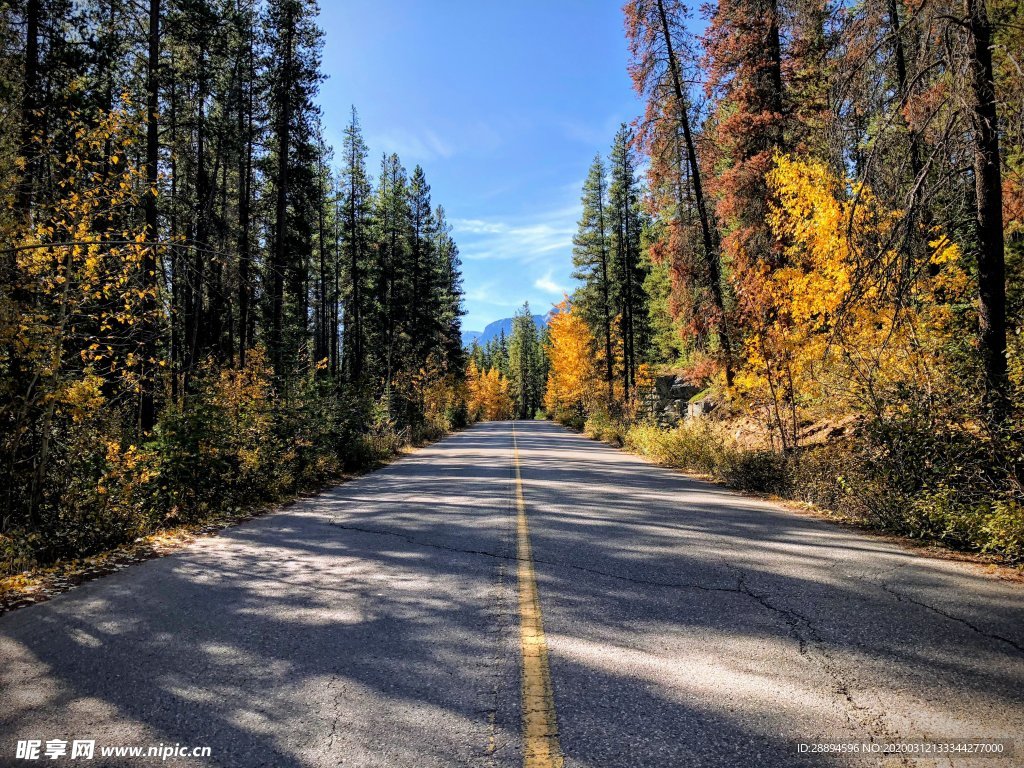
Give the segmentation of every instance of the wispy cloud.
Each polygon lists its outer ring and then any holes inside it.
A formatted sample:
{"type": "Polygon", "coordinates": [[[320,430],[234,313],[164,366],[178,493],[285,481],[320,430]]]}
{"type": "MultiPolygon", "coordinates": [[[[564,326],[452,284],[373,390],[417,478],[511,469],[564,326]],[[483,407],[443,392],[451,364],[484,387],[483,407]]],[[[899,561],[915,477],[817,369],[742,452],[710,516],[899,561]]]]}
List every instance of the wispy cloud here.
{"type": "Polygon", "coordinates": [[[573,237],[576,231],[577,206],[532,217],[473,219],[456,219],[452,221],[454,233],[464,260],[514,260],[524,264],[535,262],[559,252],[567,254],[571,251],[573,237]]]}
{"type": "Polygon", "coordinates": [[[559,295],[566,291],[564,287],[555,281],[553,275],[553,270],[549,269],[544,275],[536,279],[533,284],[538,289],[554,294],[559,295]]]}
{"type": "Polygon", "coordinates": [[[481,326],[498,317],[507,317],[527,299],[534,312],[544,312],[566,291],[571,291],[572,240],[576,232],[579,204],[573,204],[532,215],[456,219],[452,221],[454,235],[463,258],[467,289],[467,323],[481,326]]]}
{"type": "Polygon", "coordinates": [[[425,127],[416,132],[402,129],[392,129],[373,137],[373,145],[380,148],[387,153],[396,153],[405,161],[421,162],[442,159],[447,159],[453,156],[455,151],[453,147],[433,129],[425,127]]]}
{"type": "Polygon", "coordinates": [[[412,127],[389,125],[378,131],[368,130],[367,141],[374,150],[397,154],[407,163],[436,163],[458,155],[462,157],[487,155],[497,150],[505,140],[500,126],[481,120],[469,123],[463,122],[455,124],[442,120],[429,125],[419,125],[412,127]]]}
{"type": "Polygon", "coordinates": [[[513,300],[507,292],[500,289],[496,281],[490,281],[483,283],[477,283],[466,292],[466,299],[472,302],[497,307],[511,308],[519,306],[521,301],[517,299],[513,300]]]}
{"type": "Polygon", "coordinates": [[[633,118],[620,114],[606,116],[603,121],[590,121],[586,122],[572,119],[563,119],[557,122],[559,127],[566,138],[577,143],[606,151],[611,145],[615,135],[622,122],[628,122],[633,118]]]}

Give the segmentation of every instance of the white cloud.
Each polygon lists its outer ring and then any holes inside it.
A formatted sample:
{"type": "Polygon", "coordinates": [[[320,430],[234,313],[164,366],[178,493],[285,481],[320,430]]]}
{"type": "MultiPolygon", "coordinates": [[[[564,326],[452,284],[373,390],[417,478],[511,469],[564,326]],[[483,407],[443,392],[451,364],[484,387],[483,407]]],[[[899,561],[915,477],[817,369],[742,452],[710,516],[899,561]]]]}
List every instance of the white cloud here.
{"type": "Polygon", "coordinates": [[[600,122],[587,122],[571,119],[565,119],[558,121],[558,126],[566,138],[577,143],[605,152],[611,147],[616,133],[623,122],[630,122],[633,117],[620,114],[608,115],[600,122]]]}
{"type": "Polygon", "coordinates": [[[499,128],[487,122],[458,123],[442,120],[432,125],[418,125],[410,128],[390,124],[378,131],[367,128],[367,142],[374,152],[397,153],[407,165],[434,163],[452,158],[457,154],[464,157],[468,155],[486,155],[495,151],[505,142],[499,128]]]}
{"type": "Polygon", "coordinates": [[[570,253],[578,214],[578,205],[528,219],[518,218],[509,220],[495,219],[454,219],[451,223],[463,258],[467,260],[513,260],[527,264],[549,257],[556,252],[570,253]]]}
{"type": "Polygon", "coordinates": [[[485,216],[452,219],[453,233],[463,259],[468,314],[464,321],[465,327],[482,327],[496,318],[507,317],[527,299],[533,312],[546,312],[566,291],[571,292],[572,242],[580,213],[579,191],[566,186],[556,197],[565,201],[562,206],[555,205],[530,214],[485,216]]]}
{"type": "Polygon", "coordinates": [[[436,132],[429,128],[424,128],[418,132],[414,132],[401,129],[393,129],[377,135],[373,137],[373,143],[387,153],[397,153],[406,162],[419,162],[451,158],[454,154],[454,149],[436,132]]]}
{"type": "Polygon", "coordinates": [[[507,292],[500,291],[495,281],[489,281],[489,282],[477,284],[466,292],[466,300],[496,307],[517,307],[521,302],[510,299],[507,292]]]}
{"type": "Polygon", "coordinates": [[[534,281],[534,287],[552,294],[560,295],[566,290],[559,284],[554,281],[553,276],[553,270],[548,270],[544,275],[534,281]]]}
{"type": "Polygon", "coordinates": [[[507,233],[509,229],[508,225],[498,222],[490,222],[478,219],[456,219],[451,223],[457,232],[468,234],[498,234],[507,233]]]}

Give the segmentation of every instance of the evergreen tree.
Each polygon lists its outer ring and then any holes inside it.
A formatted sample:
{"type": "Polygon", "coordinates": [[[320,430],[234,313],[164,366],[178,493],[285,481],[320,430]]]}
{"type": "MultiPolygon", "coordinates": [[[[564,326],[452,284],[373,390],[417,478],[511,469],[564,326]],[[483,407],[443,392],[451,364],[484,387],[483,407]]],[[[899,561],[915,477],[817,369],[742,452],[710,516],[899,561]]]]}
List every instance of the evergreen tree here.
{"type": "Polygon", "coordinates": [[[408,178],[397,154],[383,156],[375,199],[376,255],[375,275],[376,315],[372,323],[375,336],[373,345],[377,358],[374,368],[381,383],[381,391],[392,409],[398,409],[398,398],[393,389],[395,378],[409,354],[408,320],[411,309],[411,274],[409,269],[410,237],[410,223],[408,178]]]}
{"type": "Polygon", "coordinates": [[[616,293],[612,282],[615,274],[611,264],[610,218],[608,208],[608,189],[605,166],[599,153],[593,161],[583,188],[582,199],[582,211],[573,245],[574,278],[583,282],[575,293],[574,308],[588,324],[599,347],[596,351],[601,361],[607,392],[607,404],[611,404],[614,398],[613,322],[616,293]]]}
{"type": "Polygon", "coordinates": [[[368,150],[363,138],[356,111],[353,106],[350,121],[344,132],[341,178],[342,209],[340,217],[345,264],[347,268],[344,299],[344,340],[345,370],[349,381],[362,382],[366,362],[369,334],[366,326],[367,318],[373,318],[374,282],[377,277],[373,269],[372,237],[373,191],[366,165],[368,150]]]}
{"type": "MultiPolygon", "coordinates": [[[[0,136],[0,189],[11,204],[0,211],[0,240],[29,246],[8,251],[0,264],[0,497],[0,539],[12,528],[55,536],[71,487],[96,488],[117,445],[147,451],[146,466],[161,462],[167,445],[188,472],[168,497],[139,498],[116,515],[135,516],[143,505],[171,518],[180,509],[206,510],[238,493],[272,496],[293,480],[297,489],[326,467],[340,468],[353,437],[369,428],[411,427],[417,437],[455,424],[465,357],[459,340],[462,294],[458,249],[419,167],[409,183],[397,157],[388,158],[375,195],[366,167],[367,151],[354,110],[345,132],[337,177],[315,98],[321,79],[317,5],[305,0],[27,0],[0,4],[0,117],[13,129],[0,136]],[[233,419],[255,417],[237,430],[213,429],[211,412],[233,419]],[[254,460],[261,479],[240,482],[237,468],[254,460]],[[207,452],[181,449],[229,436],[232,442],[207,452]],[[89,415],[63,397],[89,391],[89,415]],[[205,479],[213,478],[218,500],[182,501],[201,497],[205,479]],[[369,412],[367,400],[386,394],[389,413],[369,412]],[[88,253],[67,246],[83,239],[90,242],[88,253]],[[56,357],[40,348],[55,341],[56,357]]],[[[97,526],[62,525],[77,542],[111,535],[104,500],[93,498],[74,511],[97,526]]]]}
{"type": "Polygon", "coordinates": [[[421,166],[417,165],[414,169],[409,181],[408,195],[409,229],[409,304],[406,322],[409,339],[409,353],[408,368],[415,371],[425,366],[428,359],[437,347],[440,337],[440,289],[441,273],[436,251],[437,245],[437,224],[433,214],[429,185],[421,166]]]}
{"type": "Polygon", "coordinates": [[[504,332],[501,328],[497,337],[488,342],[487,351],[488,369],[492,368],[496,368],[502,376],[508,378],[510,375],[509,358],[509,342],[504,332]]]}
{"type": "Polygon", "coordinates": [[[508,347],[508,378],[510,382],[510,391],[515,404],[514,414],[517,419],[531,419],[543,403],[543,391],[547,373],[541,341],[528,304],[526,302],[521,309],[517,311],[513,319],[512,332],[508,347]]]}
{"type": "Polygon", "coordinates": [[[625,7],[627,35],[634,61],[630,69],[635,88],[647,101],[640,141],[649,158],[649,206],[658,213],[662,226],[647,251],[653,271],[663,278],[650,286],[665,299],[656,312],[649,313],[653,325],[660,325],[658,345],[663,355],[678,356],[668,350],[680,348],[680,339],[670,338],[676,330],[685,335],[690,350],[704,350],[709,332],[714,332],[727,386],[731,386],[733,375],[732,352],[720,249],[721,237],[707,192],[702,159],[709,151],[698,153],[697,132],[702,116],[689,91],[685,73],[694,71],[698,63],[686,21],[690,10],[684,0],[630,0],[625,7]]]}
{"type": "Polygon", "coordinates": [[[316,4],[305,0],[269,0],[264,17],[268,62],[268,92],[272,94],[273,160],[269,170],[274,192],[274,238],[267,278],[271,286],[269,347],[276,371],[280,374],[293,365],[307,341],[308,321],[308,297],[306,293],[317,191],[316,178],[311,166],[316,156],[314,126],[320,112],[313,101],[322,78],[319,70],[322,33],[315,21],[318,10],[316,4]]]}
{"type": "Polygon", "coordinates": [[[443,207],[438,205],[434,213],[435,233],[435,267],[438,277],[436,288],[436,307],[438,332],[437,351],[444,362],[444,371],[461,373],[465,366],[465,353],[461,339],[461,318],[463,314],[463,292],[459,252],[446,219],[443,207]]]}
{"type": "Polygon", "coordinates": [[[646,298],[643,288],[647,270],[640,249],[643,224],[639,203],[639,185],[636,176],[637,164],[631,131],[623,123],[615,137],[610,158],[611,178],[608,195],[612,251],[612,273],[615,284],[615,298],[623,357],[622,378],[624,397],[628,400],[636,381],[637,366],[646,354],[648,339],[646,298]]]}

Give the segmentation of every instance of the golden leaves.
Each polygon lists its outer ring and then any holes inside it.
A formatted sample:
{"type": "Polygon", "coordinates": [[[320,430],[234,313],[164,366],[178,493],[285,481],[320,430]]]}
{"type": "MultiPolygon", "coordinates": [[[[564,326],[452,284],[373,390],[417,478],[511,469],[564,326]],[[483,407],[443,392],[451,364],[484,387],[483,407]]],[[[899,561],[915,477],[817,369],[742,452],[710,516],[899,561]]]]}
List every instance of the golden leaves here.
{"type": "Polygon", "coordinates": [[[763,263],[756,265],[757,305],[744,340],[743,365],[735,380],[737,392],[751,403],[790,403],[794,407],[844,408],[859,403],[900,382],[924,386],[931,371],[932,353],[950,334],[948,300],[963,295],[969,289],[959,247],[938,229],[928,238],[930,270],[918,269],[912,278],[897,288],[880,276],[880,265],[901,264],[899,229],[904,213],[886,208],[868,187],[844,183],[828,167],[814,161],[779,155],[766,178],[772,197],[767,220],[772,234],[781,246],[782,262],[773,268],[763,263]]]}
{"type": "Polygon", "coordinates": [[[513,407],[509,381],[494,367],[482,373],[471,359],[466,375],[468,392],[467,408],[476,419],[495,420],[511,418],[513,407]]]}
{"type": "Polygon", "coordinates": [[[65,408],[75,422],[96,417],[106,401],[98,388],[100,374],[108,386],[118,383],[123,391],[133,392],[138,388],[142,340],[134,330],[160,310],[154,291],[142,270],[147,243],[144,229],[137,222],[138,190],[144,175],[126,162],[134,128],[125,112],[115,112],[97,117],[71,113],[61,122],[61,135],[42,140],[41,152],[48,152],[52,175],[60,181],[55,195],[37,200],[31,227],[2,234],[14,245],[19,310],[2,316],[0,334],[17,351],[29,373],[40,380],[35,396],[65,408]],[[67,151],[53,151],[59,145],[67,151]]]}
{"type": "Polygon", "coordinates": [[[547,352],[550,368],[545,396],[545,406],[552,411],[581,409],[588,396],[597,389],[597,376],[595,371],[593,350],[594,346],[593,338],[588,325],[573,309],[567,296],[556,308],[557,312],[551,317],[548,327],[548,341],[547,352]]]}

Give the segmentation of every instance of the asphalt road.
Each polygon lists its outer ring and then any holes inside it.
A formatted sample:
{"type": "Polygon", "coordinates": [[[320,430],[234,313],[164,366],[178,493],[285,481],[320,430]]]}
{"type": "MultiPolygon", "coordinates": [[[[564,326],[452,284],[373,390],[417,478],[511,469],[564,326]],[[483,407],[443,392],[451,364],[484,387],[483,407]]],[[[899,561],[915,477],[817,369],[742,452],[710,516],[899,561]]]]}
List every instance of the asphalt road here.
{"type": "Polygon", "coordinates": [[[909,549],[662,469],[547,423],[519,422],[515,425],[533,569],[521,568],[523,526],[518,527],[512,422],[480,424],[360,479],[194,544],[174,555],[141,563],[41,604],[0,617],[0,765],[158,765],[161,759],[100,757],[101,746],[207,745],[211,757],[166,760],[169,766],[523,766],[522,581],[530,570],[540,608],[559,747],[568,767],[874,765],[882,760],[800,753],[796,743],[1018,739],[1012,758],[889,760],[884,764],[1024,766],[1024,587],[985,575],[978,566],[922,557],[909,549]],[[95,740],[95,759],[17,760],[17,740],[95,740]]]}

